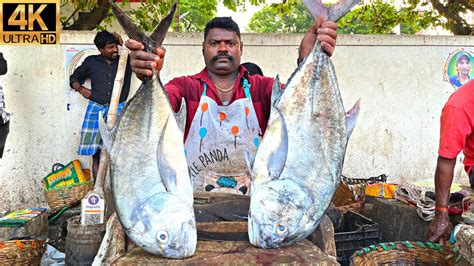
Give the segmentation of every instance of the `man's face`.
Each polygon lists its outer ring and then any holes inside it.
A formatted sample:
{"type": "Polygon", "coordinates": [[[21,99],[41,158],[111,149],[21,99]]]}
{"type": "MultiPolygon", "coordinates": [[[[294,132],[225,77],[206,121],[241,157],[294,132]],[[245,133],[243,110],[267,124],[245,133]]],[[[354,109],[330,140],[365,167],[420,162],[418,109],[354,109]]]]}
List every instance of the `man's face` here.
{"type": "Polygon", "coordinates": [[[220,75],[227,75],[236,71],[240,65],[243,45],[236,33],[233,31],[217,28],[210,29],[207,37],[203,44],[203,53],[206,66],[210,72],[220,75]]]}
{"type": "Polygon", "coordinates": [[[458,61],[456,67],[458,74],[459,75],[464,76],[468,76],[470,72],[471,64],[472,63],[468,60],[466,59],[462,59],[458,61]]]}
{"type": "Polygon", "coordinates": [[[107,59],[112,61],[117,60],[118,56],[118,45],[114,43],[108,43],[104,48],[100,49],[99,50],[103,56],[107,59]]]}

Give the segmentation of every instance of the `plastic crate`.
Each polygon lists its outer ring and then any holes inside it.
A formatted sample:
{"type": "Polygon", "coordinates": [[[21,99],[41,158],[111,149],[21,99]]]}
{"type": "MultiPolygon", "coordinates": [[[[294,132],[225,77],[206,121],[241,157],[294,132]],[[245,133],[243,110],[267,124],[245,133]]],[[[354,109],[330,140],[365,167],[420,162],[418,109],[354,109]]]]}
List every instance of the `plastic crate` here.
{"type": "Polygon", "coordinates": [[[335,240],[337,256],[337,261],[342,265],[349,265],[349,260],[355,251],[367,246],[380,243],[379,225],[368,218],[353,211],[348,211],[339,217],[337,221],[333,220],[335,232],[335,240]]]}

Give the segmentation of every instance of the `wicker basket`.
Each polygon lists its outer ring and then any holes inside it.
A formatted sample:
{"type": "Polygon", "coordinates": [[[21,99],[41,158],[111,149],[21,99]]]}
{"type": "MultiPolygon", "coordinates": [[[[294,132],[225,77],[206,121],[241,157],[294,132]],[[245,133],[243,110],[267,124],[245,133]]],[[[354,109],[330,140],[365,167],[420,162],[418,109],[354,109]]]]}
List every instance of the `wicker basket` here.
{"type": "Polygon", "coordinates": [[[82,199],[92,188],[94,184],[90,181],[86,182],[78,183],[71,185],[65,186],[44,191],[46,200],[48,204],[51,209],[51,213],[55,213],[65,207],[72,207],[82,199]]]}
{"type": "Polygon", "coordinates": [[[12,240],[8,241],[0,242],[0,265],[40,265],[41,259],[46,248],[42,240],[12,240]]]}
{"type": "MultiPolygon", "coordinates": [[[[357,212],[361,212],[364,206],[364,197],[359,193],[355,192],[353,188],[343,181],[341,181],[339,186],[335,193],[335,195],[332,202],[338,211],[342,212],[346,212],[350,210],[357,212]]],[[[356,186],[361,186],[360,184],[356,186]]]]}
{"type": "Polygon", "coordinates": [[[454,265],[460,259],[459,250],[458,248],[453,246],[436,244],[429,242],[415,242],[406,241],[402,242],[398,242],[380,243],[380,244],[367,247],[355,252],[351,258],[352,265],[395,265],[399,264],[408,265],[423,265],[427,264],[432,265],[436,262],[436,265],[454,265]]]}

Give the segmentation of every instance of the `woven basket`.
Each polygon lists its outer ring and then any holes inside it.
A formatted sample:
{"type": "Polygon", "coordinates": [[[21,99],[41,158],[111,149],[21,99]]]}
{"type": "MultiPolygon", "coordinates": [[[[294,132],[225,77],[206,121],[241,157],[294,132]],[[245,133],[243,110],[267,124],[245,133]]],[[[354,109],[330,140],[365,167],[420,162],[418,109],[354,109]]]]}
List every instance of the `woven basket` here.
{"type": "Polygon", "coordinates": [[[436,265],[454,265],[460,259],[459,250],[458,248],[453,246],[436,244],[429,242],[416,242],[405,241],[401,242],[396,242],[382,243],[361,249],[361,250],[355,252],[351,258],[352,265],[395,265],[399,264],[408,265],[422,265],[427,264],[432,265],[436,262],[436,265]]]}
{"type": "Polygon", "coordinates": [[[346,212],[350,210],[357,212],[361,212],[364,206],[364,199],[363,195],[360,195],[354,191],[354,189],[345,182],[341,181],[339,186],[335,193],[334,197],[332,202],[337,210],[341,212],[346,212]]]}
{"type": "Polygon", "coordinates": [[[41,259],[46,248],[42,240],[12,240],[8,241],[0,242],[0,265],[40,265],[41,259]]]}
{"type": "Polygon", "coordinates": [[[93,182],[89,181],[88,182],[78,183],[71,185],[51,189],[44,192],[46,200],[48,204],[51,209],[51,213],[55,213],[65,207],[71,207],[78,203],[94,186],[93,182]]]}

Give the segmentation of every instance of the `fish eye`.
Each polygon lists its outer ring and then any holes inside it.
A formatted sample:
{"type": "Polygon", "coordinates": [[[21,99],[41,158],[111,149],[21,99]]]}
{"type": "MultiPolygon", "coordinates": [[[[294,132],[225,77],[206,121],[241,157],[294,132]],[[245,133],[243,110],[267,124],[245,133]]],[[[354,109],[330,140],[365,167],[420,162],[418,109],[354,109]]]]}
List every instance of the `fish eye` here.
{"type": "Polygon", "coordinates": [[[281,225],[277,225],[276,230],[277,235],[281,237],[281,236],[285,236],[287,232],[287,227],[285,225],[279,224],[281,225]]]}
{"type": "Polygon", "coordinates": [[[164,243],[168,242],[168,237],[169,239],[168,233],[165,231],[159,231],[157,234],[157,239],[160,243],[164,243]]]}

